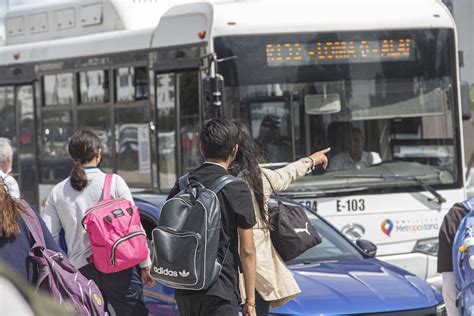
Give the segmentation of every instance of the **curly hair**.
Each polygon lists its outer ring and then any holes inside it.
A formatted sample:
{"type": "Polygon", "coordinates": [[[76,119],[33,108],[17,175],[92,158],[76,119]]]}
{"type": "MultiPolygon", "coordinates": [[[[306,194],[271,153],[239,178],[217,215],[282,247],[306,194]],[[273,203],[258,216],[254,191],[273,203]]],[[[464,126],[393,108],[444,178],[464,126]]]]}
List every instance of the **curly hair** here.
{"type": "Polygon", "coordinates": [[[236,158],[228,169],[229,173],[235,176],[241,176],[249,185],[254,194],[260,213],[262,220],[267,227],[272,228],[268,220],[267,212],[265,211],[264,200],[263,186],[261,174],[260,164],[265,162],[263,153],[256,142],[253,138],[247,126],[241,122],[234,122],[238,129],[237,143],[239,146],[238,152],[236,158]]]}
{"type": "Polygon", "coordinates": [[[20,233],[20,228],[18,222],[18,216],[21,214],[19,213],[24,211],[22,208],[10,194],[9,195],[8,189],[2,178],[0,178],[0,216],[1,236],[8,238],[16,236],[20,233]]]}

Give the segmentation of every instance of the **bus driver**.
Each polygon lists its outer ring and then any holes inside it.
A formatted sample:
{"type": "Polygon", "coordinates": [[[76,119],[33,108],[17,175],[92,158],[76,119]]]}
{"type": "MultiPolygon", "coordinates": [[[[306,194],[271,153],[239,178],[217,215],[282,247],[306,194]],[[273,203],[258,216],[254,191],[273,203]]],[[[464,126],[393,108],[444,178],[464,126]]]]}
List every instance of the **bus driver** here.
{"type": "Polygon", "coordinates": [[[365,141],[362,132],[359,128],[352,127],[351,132],[351,138],[350,147],[348,151],[340,153],[334,156],[331,160],[330,165],[328,170],[333,171],[355,169],[359,169],[366,168],[372,165],[377,164],[382,162],[381,158],[379,154],[375,152],[368,152],[363,149],[365,141]]]}

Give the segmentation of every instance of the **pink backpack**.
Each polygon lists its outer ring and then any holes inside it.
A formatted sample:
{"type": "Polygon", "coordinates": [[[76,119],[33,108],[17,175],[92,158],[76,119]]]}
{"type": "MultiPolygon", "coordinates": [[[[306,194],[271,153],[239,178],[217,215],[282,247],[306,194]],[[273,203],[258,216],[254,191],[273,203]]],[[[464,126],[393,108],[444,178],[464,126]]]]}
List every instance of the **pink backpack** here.
{"type": "Polygon", "coordinates": [[[135,205],[126,199],[118,198],[112,198],[110,193],[113,174],[107,174],[105,180],[102,197],[101,201],[92,207],[87,209],[82,220],[82,224],[88,233],[92,252],[92,262],[96,269],[104,273],[111,273],[121,271],[136,265],[147,259],[149,254],[147,246],[147,237],[141,225],[138,209],[135,205]]]}

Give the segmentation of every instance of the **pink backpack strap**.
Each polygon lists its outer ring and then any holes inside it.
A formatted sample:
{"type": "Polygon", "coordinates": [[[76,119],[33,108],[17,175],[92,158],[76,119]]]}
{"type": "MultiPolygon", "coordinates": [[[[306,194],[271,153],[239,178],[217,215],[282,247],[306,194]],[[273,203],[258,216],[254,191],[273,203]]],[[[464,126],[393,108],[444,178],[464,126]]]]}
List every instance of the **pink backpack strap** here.
{"type": "Polygon", "coordinates": [[[103,189],[102,198],[101,200],[105,200],[112,199],[111,193],[111,189],[112,183],[113,173],[108,173],[110,174],[106,174],[104,185],[103,189]]]}

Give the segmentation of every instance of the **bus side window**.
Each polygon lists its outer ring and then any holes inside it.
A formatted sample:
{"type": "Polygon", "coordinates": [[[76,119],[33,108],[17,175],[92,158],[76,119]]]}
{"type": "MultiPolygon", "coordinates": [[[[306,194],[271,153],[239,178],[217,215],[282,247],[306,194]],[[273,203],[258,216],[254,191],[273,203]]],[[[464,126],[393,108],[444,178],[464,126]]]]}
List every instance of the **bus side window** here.
{"type": "Polygon", "coordinates": [[[148,75],[146,67],[123,67],[115,70],[115,98],[116,102],[121,102],[141,100],[148,98],[148,75]]]}
{"type": "Polygon", "coordinates": [[[42,128],[41,147],[42,153],[41,158],[42,176],[43,180],[56,182],[65,178],[68,177],[72,165],[72,161],[67,152],[67,146],[65,146],[73,132],[72,112],[68,110],[64,111],[46,111],[42,113],[42,128]]]}
{"type": "Polygon", "coordinates": [[[104,103],[108,102],[109,97],[108,72],[107,70],[93,70],[89,71],[80,72],[78,76],[79,86],[79,93],[80,99],[79,103],[84,104],[91,104],[104,103]]]}
{"type": "Polygon", "coordinates": [[[73,73],[61,73],[48,75],[43,76],[43,94],[44,100],[43,105],[46,106],[72,105],[73,103],[74,96],[73,77],[73,73]]]}
{"type": "Polygon", "coordinates": [[[147,106],[136,107],[118,108],[115,111],[116,125],[116,137],[117,141],[116,156],[118,173],[128,182],[137,186],[142,186],[147,187],[151,186],[151,166],[150,145],[149,122],[149,110],[147,106]]]}
{"type": "Polygon", "coordinates": [[[88,128],[93,130],[97,134],[101,141],[102,145],[102,150],[101,154],[102,156],[101,169],[105,172],[113,172],[113,165],[112,148],[113,140],[110,110],[105,107],[100,108],[98,107],[91,109],[90,108],[84,109],[79,109],[77,115],[77,124],[78,128],[88,128]]]}
{"type": "Polygon", "coordinates": [[[41,170],[40,172],[42,180],[52,182],[56,182],[67,177],[72,166],[72,162],[67,152],[67,143],[74,130],[73,114],[74,94],[74,76],[72,72],[64,72],[66,73],[49,74],[42,77],[42,83],[43,95],[41,111],[41,120],[40,122],[41,134],[39,147],[41,152],[40,161],[41,170]]]}

